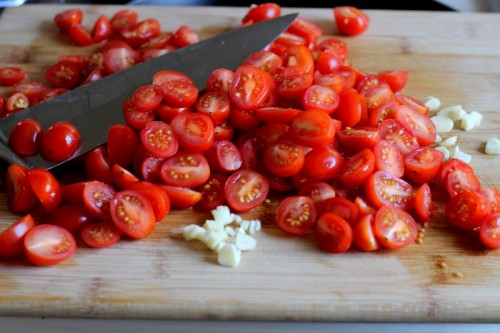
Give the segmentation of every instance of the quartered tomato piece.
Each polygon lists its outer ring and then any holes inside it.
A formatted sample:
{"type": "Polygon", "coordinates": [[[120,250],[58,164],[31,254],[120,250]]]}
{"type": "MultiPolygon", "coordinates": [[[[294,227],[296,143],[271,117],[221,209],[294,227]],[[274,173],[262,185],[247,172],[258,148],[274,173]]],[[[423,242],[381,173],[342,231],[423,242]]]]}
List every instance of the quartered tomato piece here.
{"type": "Polygon", "coordinates": [[[316,209],[315,202],[310,197],[304,196],[291,196],[284,199],[279,206],[276,213],[276,220],[279,227],[286,232],[297,235],[303,235],[313,228],[316,222],[316,209]]]}
{"type": "Polygon", "coordinates": [[[29,261],[36,265],[43,266],[53,265],[65,260],[72,256],[76,250],[76,241],[70,232],[63,228],[55,225],[43,224],[34,227],[27,233],[24,239],[24,252],[29,261]]]}
{"type": "Polygon", "coordinates": [[[0,257],[10,257],[18,254],[22,252],[23,250],[24,239],[26,235],[35,225],[34,221],[31,215],[28,214],[22,217],[18,220],[13,223],[8,227],[0,231],[0,257]]]}
{"type": "Polygon", "coordinates": [[[93,40],[90,32],[80,24],[73,24],[75,25],[71,26],[68,32],[68,35],[75,44],[81,46],[85,46],[89,45],[93,43],[93,40]]]}
{"type": "Polygon", "coordinates": [[[104,146],[99,146],[91,151],[85,155],[85,174],[89,180],[97,180],[105,183],[111,185],[113,182],[112,167],[109,163],[107,157],[106,150],[104,146]]]}

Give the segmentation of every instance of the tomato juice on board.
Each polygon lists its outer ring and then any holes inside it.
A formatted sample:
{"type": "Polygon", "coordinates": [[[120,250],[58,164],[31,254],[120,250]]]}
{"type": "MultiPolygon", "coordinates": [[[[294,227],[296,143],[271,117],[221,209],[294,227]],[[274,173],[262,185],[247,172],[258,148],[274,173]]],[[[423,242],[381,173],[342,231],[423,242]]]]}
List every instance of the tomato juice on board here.
{"type": "MultiPolygon", "coordinates": [[[[7,201],[10,211],[26,215],[0,234],[0,242],[7,244],[0,256],[12,256],[22,252],[36,265],[55,264],[73,255],[81,238],[88,247],[109,247],[124,239],[143,239],[155,231],[156,223],[168,219],[169,211],[190,208],[208,211],[225,204],[235,212],[246,213],[264,204],[269,197],[280,201],[271,223],[290,235],[312,235],[320,250],[331,253],[403,248],[419,240],[419,230],[431,226],[436,208],[431,189],[440,184],[449,197],[445,209],[446,220],[464,230],[479,230],[479,239],[488,248],[499,247],[496,237],[500,197],[495,189],[483,187],[471,166],[456,159],[447,160],[434,146],[437,136],[436,127],[429,117],[429,108],[416,98],[401,93],[411,78],[405,70],[381,68],[375,73],[367,73],[349,63],[348,38],[326,37],[316,22],[300,17],[267,49],[252,54],[236,69],[219,68],[212,72],[205,87],[197,87],[186,74],[171,70],[158,71],[149,84],[138,87],[122,106],[126,124],[111,126],[106,144],[83,156],[84,177],[72,185],[42,169],[29,170],[14,164],[8,167],[6,178],[7,201]],[[47,217],[46,224],[35,225],[28,213],[40,207],[47,217]],[[47,238],[55,245],[49,248],[42,243],[47,238]]],[[[28,82],[22,68],[0,68],[0,84],[14,86],[13,94],[0,104],[0,115],[11,113],[131,66],[148,58],[197,42],[200,36],[186,24],[171,32],[163,32],[156,18],[140,18],[132,9],[121,10],[109,19],[102,14],[88,30],[81,10],[75,9],[55,14],[54,21],[60,32],[77,45],[95,45],[97,51],[89,56],[63,55],[44,72],[46,82],[28,82]]],[[[10,146],[20,155],[39,155],[51,161],[64,161],[78,149],[80,137],[75,128],[61,122],[43,130],[32,120],[16,125],[10,136],[10,146]]],[[[354,7],[335,7],[331,13],[340,34],[351,36],[363,34],[373,23],[365,13],[354,7]]],[[[269,3],[251,7],[241,21],[245,25],[280,16],[280,5],[269,3]]]]}

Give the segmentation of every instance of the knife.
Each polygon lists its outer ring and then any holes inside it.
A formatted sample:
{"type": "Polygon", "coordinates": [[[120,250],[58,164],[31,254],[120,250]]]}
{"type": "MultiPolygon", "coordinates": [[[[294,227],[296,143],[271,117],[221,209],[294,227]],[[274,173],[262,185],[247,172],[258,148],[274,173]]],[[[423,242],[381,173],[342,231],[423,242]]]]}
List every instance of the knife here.
{"type": "Polygon", "coordinates": [[[189,76],[200,90],[204,88],[211,72],[218,68],[235,69],[251,54],[264,48],[282,33],[294,20],[299,14],[290,14],[226,32],[216,36],[176,50],[107,76],[101,79],[19,112],[0,120],[0,159],[10,163],[17,163],[29,168],[41,168],[50,169],[64,162],[56,163],[45,160],[39,156],[20,157],[9,148],[8,139],[11,130],[20,120],[28,118],[36,120],[46,129],[56,122],[65,121],[73,124],[78,130],[81,136],[80,147],[68,161],[91,150],[107,141],[108,130],[111,125],[125,123],[122,111],[124,101],[132,96],[135,90],[142,85],[151,84],[154,74],[160,70],[169,69],[181,72],[189,76]]]}

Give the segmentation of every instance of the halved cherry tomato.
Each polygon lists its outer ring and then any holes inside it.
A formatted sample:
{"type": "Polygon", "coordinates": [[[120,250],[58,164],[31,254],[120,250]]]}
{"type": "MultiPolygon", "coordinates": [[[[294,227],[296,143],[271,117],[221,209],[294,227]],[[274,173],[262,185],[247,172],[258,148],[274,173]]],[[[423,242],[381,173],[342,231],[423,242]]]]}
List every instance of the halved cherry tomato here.
{"type": "Polygon", "coordinates": [[[207,115],[199,113],[187,112],[182,112],[171,121],[171,125],[174,133],[177,137],[178,143],[180,147],[190,152],[197,153],[205,152],[213,144],[214,138],[214,126],[211,118],[207,115]]]}
{"type": "Polygon", "coordinates": [[[63,202],[73,204],[83,204],[83,191],[86,183],[82,181],[83,182],[80,182],[69,184],[62,186],[61,190],[62,194],[63,202]]]}
{"type": "Polygon", "coordinates": [[[368,214],[362,216],[355,224],[353,228],[353,241],[356,246],[361,250],[365,252],[369,252],[377,250],[380,247],[374,233],[374,224],[375,218],[374,214],[368,214]]]}
{"type": "Polygon", "coordinates": [[[484,220],[480,225],[479,234],[479,238],[482,244],[491,249],[496,249],[500,248],[500,214],[492,214],[484,219],[484,220]]]}
{"type": "Polygon", "coordinates": [[[115,32],[120,33],[124,31],[129,30],[134,26],[135,26],[137,22],[138,16],[137,12],[129,9],[118,10],[111,18],[110,21],[110,26],[111,30],[115,32]]]}
{"type": "Polygon", "coordinates": [[[389,119],[382,122],[378,128],[379,132],[380,138],[388,141],[396,145],[401,151],[405,155],[412,150],[420,146],[419,145],[417,138],[397,121],[393,119],[389,119]]]}
{"type": "Polygon", "coordinates": [[[335,111],[339,105],[339,95],[333,90],[326,86],[318,85],[312,85],[305,91],[302,100],[302,104],[305,110],[310,109],[321,109],[329,114],[335,111]]]}
{"type": "Polygon", "coordinates": [[[92,40],[94,43],[98,43],[108,39],[111,33],[111,27],[109,19],[105,15],[101,15],[97,20],[92,30],[91,34],[92,40]]]}
{"type": "Polygon", "coordinates": [[[281,16],[281,8],[279,4],[273,3],[263,3],[250,8],[244,17],[242,21],[244,24],[249,22],[254,23],[273,18],[281,16]]]}
{"type": "Polygon", "coordinates": [[[206,91],[220,91],[229,94],[231,85],[234,78],[234,72],[228,69],[220,68],[213,71],[210,75],[207,81],[206,91]]]}
{"type": "Polygon", "coordinates": [[[255,110],[255,114],[258,119],[263,122],[268,123],[278,123],[289,124],[296,116],[302,112],[302,110],[293,108],[271,107],[262,107],[255,110]]]}
{"type": "Polygon", "coordinates": [[[404,161],[404,157],[400,149],[394,144],[386,140],[378,140],[376,144],[374,149],[375,159],[375,166],[376,170],[385,171],[397,177],[403,177],[405,170],[404,161]]]}
{"type": "Polygon", "coordinates": [[[63,228],[55,225],[43,224],[34,227],[27,233],[24,239],[24,252],[29,261],[36,265],[43,266],[53,265],[65,260],[72,256],[76,250],[76,241],[70,232],[63,228]]]}
{"type": "Polygon", "coordinates": [[[196,31],[191,27],[187,25],[181,25],[175,32],[173,35],[173,43],[178,47],[182,47],[190,45],[195,43],[199,41],[200,39],[196,31]]]}
{"type": "Polygon", "coordinates": [[[361,121],[363,113],[364,103],[363,97],[353,88],[349,88],[342,91],[339,95],[339,105],[334,114],[335,118],[340,120],[345,127],[353,127],[361,121]]]}
{"type": "Polygon", "coordinates": [[[378,76],[384,80],[389,85],[391,89],[394,93],[398,92],[404,88],[405,87],[408,80],[408,72],[403,70],[385,70],[387,71],[382,71],[377,74],[377,76],[378,76]]]}
{"type": "Polygon", "coordinates": [[[302,171],[304,172],[306,177],[319,180],[328,180],[337,176],[342,168],[344,163],[344,157],[335,149],[328,146],[324,146],[322,147],[315,147],[305,155],[305,159],[302,171]]]}
{"type": "Polygon", "coordinates": [[[448,181],[448,177],[451,172],[458,169],[462,170],[468,173],[472,173],[473,175],[474,171],[473,168],[468,164],[461,160],[456,158],[451,158],[453,159],[450,159],[444,163],[439,176],[440,182],[441,185],[446,188],[448,181]]]}
{"type": "Polygon", "coordinates": [[[343,62],[339,53],[339,51],[335,50],[327,50],[319,53],[316,59],[315,71],[316,69],[322,74],[327,74],[332,73],[340,69],[343,62]]]}
{"type": "Polygon", "coordinates": [[[24,166],[17,164],[11,164],[7,169],[5,181],[5,185],[7,194],[7,204],[10,210],[15,213],[26,212],[35,206],[38,200],[32,188],[28,178],[28,174],[29,170],[24,166]]]}
{"type": "Polygon", "coordinates": [[[415,110],[424,115],[427,115],[429,112],[429,107],[425,106],[422,102],[410,96],[401,94],[400,93],[395,95],[396,100],[401,104],[404,105],[408,106],[415,110]]]}
{"type": "Polygon", "coordinates": [[[135,90],[132,99],[135,105],[139,111],[149,112],[157,108],[163,100],[163,96],[162,91],[158,86],[154,85],[143,85],[135,90]]]}
{"type": "Polygon", "coordinates": [[[5,86],[10,86],[15,85],[19,83],[27,77],[27,73],[21,68],[17,67],[4,67],[0,68],[0,84],[4,85],[5,86]]]}
{"type": "Polygon", "coordinates": [[[147,198],[135,191],[129,190],[117,192],[113,195],[109,203],[109,208],[112,220],[117,227],[125,234],[134,239],[138,239],[143,238],[151,234],[155,228],[155,216],[152,206],[147,198]]]}
{"type": "Polygon", "coordinates": [[[67,34],[76,45],[81,46],[85,46],[89,45],[93,43],[93,40],[90,32],[80,24],[75,24],[70,27],[70,28],[67,34]]]}
{"type": "Polygon", "coordinates": [[[116,192],[113,187],[110,186],[105,183],[98,181],[90,181],[85,183],[83,190],[83,201],[90,213],[100,220],[107,221],[111,220],[110,209],[110,201],[116,192]]]}
{"type": "Polygon", "coordinates": [[[141,141],[145,149],[155,157],[167,158],[173,155],[177,152],[179,143],[172,127],[169,125],[161,121],[149,121],[141,131],[140,136],[141,141]]]}
{"type": "Polygon", "coordinates": [[[71,9],[65,10],[56,14],[54,18],[55,23],[59,28],[63,32],[68,32],[72,26],[81,23],[83,18],[83,13],[81,9],[75,8],[71,9]]]}
{"type": "Polygon", "coordinates": [[[290,140],[298,144],[311,147],[323,146],[332,143],[335,135],[335,130],[331,118],[325,111],[317,109],[310,109],[299,114],[291,123],[287,136],[290,140]]]}
{"type": "Polygon", "coordinates": [[[158,222],[162,220],[170,211],[170,199],[166,192],[159,186],[155,184],[149,182],[143,181],[138,181],[129,185],[128,188],[130,190],[135,191],[141,194],[146,198],[147,198],[152,206],[156,221],[158,222]]]}
{"type": "Polygon", "coordinates": [[[219,173],[212,173],[206,182],[202,185],[200,189],[202,196],[202,198],[199,204],[202,208],[206,210],[210,210],[214,209],[218,206],[225,204],[224,186],[229,176],[219,173]]]}
{"type": "Polygon", "coordinates": [[[30,102],[36,96],[44,91],[49,88],[46,84],[39,82],[22,82],[15,85],[14,85],[13,89],[13,93],[21,93],[27,97],[30,102]]]}
{"type": "Polygon", "coordinates": [[[416,184],[420,185],[426,183],[433,181],[438,175],[444,162],[444,154],[441,152],[431,147],[419,147],[412,150],[404,157],[405,173],[406,177],[416,184]]]}
{"type": "Polygon", "coordinates": [[[230,96],[231,100],[239,109],[246,110],[253,110],[259,107],[269,95],[269,80],[266,74],[261,69],[251,65],[244,65],[237,68],[230,88],[230,96]]]}
{"type": "Polygon", "coordinates": [[[349,127],[346,127],[341,130],[337,132],[337,138],[339,142],[346,150],[353,151],[358,151],[363,149],[368,148],[373,150],[376,144],[379,140],[379,134],[377,128],[369,127],[357,127],[353,128],[349,127]]]}
{"type": "Polygon", "coordinates": [[[50,212],[54,210],[61,204],[62,198],[61,187],[58,180],[48,171],[44,169],[38,168],[33,168],[28,171],[27,175],[29,183],[39,201],[40,201],[47,212],[50,212]]]}
{"type": "Polygon", "coordinates": [[[377,127],[385,120],[394,118],[396,108],[400,105],[395,101],[389,101],[381,105],[370,111],[368,122],[369,126],[377,127]]]}
{"type": "Polygon", "coordinates": [[[31,105],[36,105],[61,95],[69,91],[71,89],[65,88],[50,88],[40,93],[30,100],[31,105]]]}
{"type": "Polygon", "coordinates": [[[10,257],[18,254],[22,252],[23,250],[24,239],[26,235],[35,225],[34,221],[31,215],[29,214],[22,217],[7,228],[0,231],[0,257],[10,257]]]}
{"type": "Polygon", "coordinates": [[[121,32],[122,37],[127,41],[127,43],[134,47],[138,47],[151,39],[160,35],[161,31],[161,25],[159,21],[153,18],[151,18],[138,22],[129,29],[123,30],[121,32]]]}
{"type": "Polygon", "coordinates": [[[124,101],[123,108],[123,114],[127,125],[136,130],[142,130],[145,126],[148,123],[155,120],[156,116],[155,110],[148,112],[143,112],[138,110],[134,103],[132,97],[124,101]]]}
{"type": "Polygon", "coordinates": [[[171,186],[162,184],[160,186],[169,196],[172,207],[179,209],[184,209],[192,207],[196,205],[202,198],[202,193],[198,191],[188,188],[175,186],[171,186]]]}
{"type": "Polygon", "coordinates": [[[429,222],[433,216],[438,206],[433,202],[432,198],[432,194],[429,186],[426,182],[425,184],[421,185],[416,192],[414,202],[414,208],[419,220],[425,223],[429,222]]]}
{"type": "Polygon", "coordinates": [[[63,204],[53,211],[51,213],[48,219],[49,223],[63,228],[67,230],[75,236],[79,234],[82,228],[87,225],[94,222],[94,217],[87,209],[83,204],[63,204]]]}
{"type": "Polygon", "coordinates": [[[40,148],[40,144],[43,134],[43,129],[41,125],[35,120],[31,119],[23,119],[16,124],[12,129],[9,135],[9,144],[13,151],[19,155],[26,155],[24,156],[34,155],[38,154],[40,148]]]}
{"type": "Polygon", "coordinates": [[[160,88],[163,94],[163,97],[168,105],[172,107],[188,107],[192,106],[196,103],[198,96],[198,89],[191,80],[178,79],[176,80],[172,79],[168,81],[161,84],[160,88]]]}
{"type": "Polygon", "coordinates": [[[480,188],[480,193],[484,195],[488,200],[490,202],[491,206],[492,213],[500,213],[500,190],[495,188],[480,188]]]}
{"type": "Polygon", "coordinates": [[[210,91],[212,92],[207,92],[199,97],[195,105],[196,110],[201,113],[206,114],[212,119],[214,125],[218,125],[226,121],[230,114],[230,100],[229,95],[223,92],[219,91],[210,91]]]}
{"type": "Polygon", "coordinates": [[[256,112],[254,110],[250,110],[246,111],[232,106],[230,114],[229,120],[233,127],[239,130],[246,131],[251,130],[257,128],[261,120],[256,116],[256,112]]]}
{"type": "Polygon", "coordinates": [[[80,134],[77,128],[72,124],[65,122],[59,122],[52,125],[47,129],[42,137],[40,145],[40,153],[43,158],[53,162],[61,162],[66,160],[74,154],[80,145],[80,134]]]}
{"type": "Polygon", "coordinates": [[[370,149],[366,148],[357,153],[349,159],[346,160],[338,176],[338,180],[344,185],[350,187],[359,186],[365,183],[368,178],[372,175],[375,169],[375,157],[373,153],[370,149]]]}
{"type": "Polygon", "coordinates": [[[273,52],[265,50],[263,50],[254,53],[247,57],[242,63],[242,65],[252,65],[261,69],[261,70],[269,72],[281,66],[283,63],[283,59],[273,52]]]}
{"type": "Polygon", "coordinates": [[[208,149],[205,155],[209,163],[211,172],[220,172],[224,173],[233,172],[239,169],[242,165],[242,159],[241,154],[235,144],[230,141],[226,140],[222,140],[220,141],[215,141],[213,145],[208,149]]]}
{"type": "Polygon", "coordinates": [[[366,182],[365,187],[365,193],[368,199],[374,206],[379,208],[386,205],[391,205],[406,210],[412,207],[413,203],[413,189],[411,185],[401,178],[396,177],[385,171],[377,171],[371,175],[366,182]]]}
{"type": "Polygon", "coordinates": [[[204,156],[198,153],[179,152],[166,160],[163,164],[161,170],[161,177],[164,183],[167,185],[182,187],[196,187],[205,183],[210,175],[210,170],[208,162],[204,156]]]}
{"type": "Polygon", "coordinates": [[[486,197],[478,192],[472,191],[464,191],[454,196],[445,206],[445,215],[448,221],[459,228],[466,230],[471,230],[480,227],[485,218],[491,213],[491,207],[490,203],[486,197]]]}
{"type": "Polygon", "coordinates": [[[374,232],[377,240],[384,247],[392,249],[396,249],[404,247],[414,242],[418,235],[418,230],[416,222],[411,215],[404,210],[392,205],[381,206],[375,216],[374,232]]]}
{"type": "Polygon", "coordinates": [[[81,236],[84,242],[89,246],[95,248],[104,248],[109,247],[118,242],[121,238],[121,232],[114,223],[110,222],[99,222],[90,224],[84,227],[81,232],[81,236]]]}
{"type": "Polygon", "coordinates": [[[336,214],[330,213],[324,213],[318,219],[314,231],[314,235],[317,243],[321,250],[331,253],[339,253],[346,252],[351,246],[353,239],[353,231],[351,226],[346,221],[336,214]]]}
{"type": "Polygon", "coordinates": [[[158,158],[153,156],[149,156],[144,159],[141,163],[138,171],[140,176],[143,180],[151,182],[156,183],[161,181],[161,168],[165,160],[164,158],[158,158]]]}
{"type": "Polygon", "coordinates": [[[118,47],[116,48],[112,48],[107,51],[104,56],[104,67],[107,73],[111,74],[130,67],[141,61],[141,57],[140,53],[132,49],[124,47],[118,47]]]}
{"type": "Polygon", "coordinates": [[[100,146],[85,154],[85,174],[89,180],[97,180],[105,183],[111,186],[113,182],[112,167],[109,163],[107,157],[106,150],[104,146],[100,146]]]}
{"type": "Polygon", "coordinates": [[[395,112],[395,119],[416,138],[421,146],[425,146],[430,144],[434,142],[436,138],[436,129],[434,123],[430,119],[430,118],[411,108],[407,106],[401,106],[396,107],[395,112]]]}
{"type": "Polygon", "coordinates": [[[228,179],[225,185],[224,190],[227,202],[232,209],[238,212],[246,212],[258,206],[266,199],[269,189],[269,184],[266,178],[259,173],[251,169],[240,169],[232,174],[228,179]]]}
{"type": "Polygon", "coordinates": [[[310,197],[304,196],[291,196],[284,199],[279,206],[276,213],[276,220],[279,227],[286,232],[296,235],[303,235],[313,228],[316,222],[316,207],[314,202],[310,197]]]}
{"type": "Polygon", "coordinates": [[[474,172],[469,171],[466,169],[459,168],[452,171],[448,174],[446,182],[446,189],[450,197],[452,198],[458,194],[469,191],[474,191],[479,192],[481,188],[480,182],[474,172]]]}
{"type": "Polygon", "coordinates": [[[116,188],[120,190],[130,189],[130,186],[134,183],[138,182],[139,178],[135,176],[132,172],[124,168],[117,164],[114,164],[111,168],[112,177],[113,179],[113,183],[115,187],[116,188]]]}
{"type": "Polygon", "coordinates": [[[27,96],[22,93],[17,92],[9,96],[9,97],[6,102],[5,108],[6,108],[7,115],[20,111],[29,107],[29,100],[27,96]]]}
{"type": "Polygon", "coordinates": [[[108,131],[107,140],[107,156],[108,162],[111,167],[115,164],[117,164],[125,168],[132,166],[134,152],[139,143],[137,135],[131,127],[121,124],[111,125],[108,131]]]}
{"type": "Polygon", "coordinates": [[[334,14],[335,22],[340,32],[345,35],[349,36],[353,36],[358,35],[364,33],[367,29],[370,23],[369,16],[356,7],[348,6],[338,6],[333,9],[334,14]]]}
{"type": "Polygon", "coordinates": [[[332,186],[325,182],[319,181],[311,181],[303,184],[300,188],[298,194],[300,196],[306,196],[311,198],[315,202],[316,206],[320,203],[327,199],[335,197],[336,193],[332,186]]]}
{"type": "Polygon", "coordinates": [[[304,151],[302,146],[286,141],[283,141],[270,144],[266,147],[263,153],[263,161],[268,170],[274,175],[282,177],[289,177],[294,175],[300,171],[304,164],[304,151]]]}
{"type": "Polygon", "coordinates": [[[350,200],[346,198],[340,197],[333,197],[320,202],[317,206],[318,216],[320,216],[326,213],[333,213],[337,215],[353,226],[357,220],[359,214],[359,210],[355,203],[350,200]]]}

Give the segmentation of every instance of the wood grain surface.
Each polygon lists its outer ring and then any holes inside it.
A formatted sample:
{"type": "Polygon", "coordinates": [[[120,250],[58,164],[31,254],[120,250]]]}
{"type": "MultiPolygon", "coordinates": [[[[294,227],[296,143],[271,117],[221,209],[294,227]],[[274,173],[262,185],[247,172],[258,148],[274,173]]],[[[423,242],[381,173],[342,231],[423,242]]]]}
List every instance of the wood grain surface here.
{"type": "MultiPolygon", "coordinates": [[[[421,245],[415,244],[401,250],[364,253],[355,250],[339,255],[320,253],[311,236],[292,237],[281,232],[273,222],[277,199],[243,216],[262,219],[264,229],[257,236],[257,250],[242,254],[242,264],[236,269],[216,265],[216,256],[199,244],[186,242],[179,237],[180,227],[190,223],[202,223],[209,215],[192,211],[174,211],[160,223],[152,236],[141,241],[123,241],[111,248],[98,250],[81,247],[73,258],[56,266],[44,268],[34,267],[21,259],[0,261],[0,315],[133,318],[310,321],[500,322],[500,251],[485,251],[471,235],[450,227],[443,217],[443,205],[446,195],[436,187],[434,194],[440,207],[421,245]],[[447,268],[440,268],[440,261],[446,262],[447,268]]],[[[368,11],[372,24],[365,34],[356,38],[343,38],[349,45],[350,62],[369,73],[387,69],[409,70],[410,80],[404,92],[422,99],[430,95],[440,98],[444,106],[460,103],[468,111],[477,110],[485,116],[480,128],[469,132],[453,131],[459,136],[461,149],[473,156],[472,164],[485,187],[500,187],[500,157],[483,155],[486,138],[500,135],[500,16],[496,14],[472,14],[388,11],[368,11]]],[[[56,13],[66,7],[51,5],[28,5],[20,8],[4,10],[0,20],[0,66],[15,65],[28,70],[31,80],[43,80],[44,70],[62,54],[88,54],[93,48],[72,46],[65,37],[59,35],[52,19],[56,13]]],[[[141,18],[153,17],[160,20],[163,30],[168,31],[186,23],[197,29],[202,37],[208,37],[238,25],[246,8],[215,8],[135,7],[141,18]]],[[[320,25],[326,35],[338,35],[329,9],[284,9],[286,13],[296,11],[320,25]]],[[[85,12],[84,24],[91,26],[100,13],[112,15],[120,6],[81,6],[85,12]]],[[[17,217],[7,211],[3,189],[0,195],[0,227],[8,226],[17,217]]],[[[2,86],[0,93],[7,96],[9,89],[2,86]]]]}

